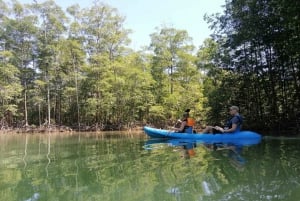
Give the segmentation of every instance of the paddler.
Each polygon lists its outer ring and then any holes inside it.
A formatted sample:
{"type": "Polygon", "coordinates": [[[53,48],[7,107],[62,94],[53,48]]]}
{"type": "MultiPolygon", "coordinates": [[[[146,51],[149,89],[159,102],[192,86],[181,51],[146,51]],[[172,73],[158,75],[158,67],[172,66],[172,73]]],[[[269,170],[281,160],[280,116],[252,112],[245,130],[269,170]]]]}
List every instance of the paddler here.
{"type": "Polygon", "coordinates": [[[226,124],[224,128],[217,126],[208,126],[201,132],[204,133],[214,133],[218,132],[225,133],[231,133],[238,132],[240,131],[242,126],[243,120],[242,116],[239,113],[239,107],[237,106],[232,106],[229,108],[229,112],[232,117],[226,124]]]}
{"type": "Polygon", "coordinates": [[[178,121],[177,126],[179,122],[180,123],[178,127],[174,127],[173,130],[180,133],[193,133],[193,128],[195,124],[195,123],[194,119],[189,117],[189,115],[190,109],[186,109],[181,119],[179,120],[178,121]]]}

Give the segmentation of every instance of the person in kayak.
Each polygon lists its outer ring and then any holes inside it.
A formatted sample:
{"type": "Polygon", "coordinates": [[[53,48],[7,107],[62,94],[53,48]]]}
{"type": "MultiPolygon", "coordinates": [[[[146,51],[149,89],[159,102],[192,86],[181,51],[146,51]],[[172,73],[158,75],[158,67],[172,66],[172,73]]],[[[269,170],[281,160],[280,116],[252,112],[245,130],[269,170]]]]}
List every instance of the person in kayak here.
{"type": "Polygon", "coordinates": [[[226,124],[224,128],[217,126],[208,126],[201,132],[204,133],[219,133],[217,132],[226,133],[230,133],[239,132],[241,129],[243,121],[243,119],[239,113],[239,107],[237,106],[231,106],[229,112],[232,117],[226,124]]]}
{"type": "Polygon", "coordinates": [[[194,119],[189,117],[189,115],[190,109],[186,109],[184,113],[182,119],[178,120],[179,121],[175,124],[178,125],[173,128],[173,129],[175,132],[184,133],[193,133],[193,128],[195,124],[195,123],[194,119]]]}

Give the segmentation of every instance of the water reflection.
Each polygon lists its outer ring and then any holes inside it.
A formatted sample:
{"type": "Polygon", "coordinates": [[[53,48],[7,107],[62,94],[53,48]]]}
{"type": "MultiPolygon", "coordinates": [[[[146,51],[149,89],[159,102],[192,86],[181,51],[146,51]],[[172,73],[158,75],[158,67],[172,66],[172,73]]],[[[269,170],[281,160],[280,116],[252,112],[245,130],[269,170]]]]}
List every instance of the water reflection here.
{"type": "MultiPolygon", "coordinates": [[[[210,142],[195,142],[180,140],[155,140],[151,139],[145,143],[146,150],[159,149],[163,149],[171,155],[172,153],[168,147],[185,151],[185,159],[190,162],[184,164],[187,166],[193,163],[192,170],[195,166],[199,172],[192,172],[198,179],[200,175],[204,174],[197,184],[199,188],[193,192],[196,196],[198,200],[231,200],[273,200],[296,201],[300,200],[300,154],[299,149],[300,139],[288,140],[289,139],[270,140],[265,140],[262,144],[258,143],[244,143],[228,142],[224,143],[210,142]],[[189,147],[194,150],[193,156],[188,156],[189,147]]],[[[181,199],[187,194],[183,186],[187,185],[183,180],[183,184],[169,187],[166,188],[166,192],[181,199]]]]}
{"type": "Polygon", "coordinates": [[[25,138],[24,155],[22,159],[24,163],[24,171],[26,169],[27,165],[26,159],[27,153],[28,138],[28,135],[26,135],[25,138]]]}
{"type": "Polygon", "coordinates": [[[166,200],[170,201],[177,200],[233,201],[238,200],[273,200],[296,201],[300,200],[300,154],[299,147],[300,141],[274,140],[252,145],[229,142],[205,142],[197,141],[141,139],[137,137],[107,138],[103,135],[93,135],[81,134],[79,135],[38,135],[8,136],[0,135],[0,200],[12,201],[37,200],[74,200],[81,201],[98,200],[117,201],[166,200]]]}
{"type": "Polygon", "coordinates": [[[227,158],[230,162],[230,163],[235,169],[239,170],[243,170],[244,165],[246,164],[246,160],[242,155],[243,148],[244,146],[240,144],[228,143],[218,143],[208,144],[204,143],[203,146],[205,146],[208,150],[213,151],[217,153],[221,154],[227,158]]]}
{"type": "Polygon", "coordinates": [[[35,201],[39,200],[40,196],[39,193],[35,193],[32,195],[33,196],[25,200],[26,201],[35,201]]]}
{"type": "MultiPolygon", "coordinates": [[[[227,159],[230,163],[232,167],[233,167],[237,170],[242,171],[247,160],[242,155],[244,145],[250,146],[249,140],[247,143],[236,142],[216,143],[193,140],[186,139],[150,139],[145,143],[144,147],[146,150],[157,149],[160,147],[163,148],[162,144],[176,148],[174,150],[179,152],[181,157],[185,159],[190,159],[197,155],[196,147],[204,147],[206,151],[210,152],[214,152],[213,157],[218,161],[221,155],[223,160],[227,159]]],[[[255,141],[255,143],[251,142],[251,145],[257,144],[261,141],[255,141]]],[[[207,186],[204,182],[203,186],[207,189],[209,188],[207,186]]],[[[208,192],[208,190],[205,191],[208,192]]]]}
{"type": "Polygon", "coordinates": [[[47,147],[47,152],[46,157],[48,161],[48,162],[45,168],[46,172],[46,177],[48,177],[49,173],[48,172],[48,168],[51,162],[51,160],[49,156],[50,156],[51,150],[51,141],[50,134],[48,134],[47,147]]]}
{"type": "MultiPolygon", "coordinates": [[[[224,193],[224,183],[230,183],[230,181],[223,181],[228,177],[230,180],[230,176],[226,173],[229,168],[221,169],[219,165],[224,165],[226,160],[238,173],[244,170],[247,161],[243,154],[244,147],[248,148],[253,145],[257,144],[261,141],[241,143],[241,141],[235,142],[228,141],[225,143],[207,142],[194,140],[176,139],[150,139],[145,142],[144,149],[148,151],[161,149],[162,150],[170,150],[169,154],[178,153],[179,157],[187,160],[193,163],[185,163],[185,166],[190,167],[190,170],[193,176],[202,178],[198,181],[193,181],[193,185],[197,184],[198,188],[194,193],[199,194],[197,200],[208,200],[210,197],[213,200],[219,200],[215,197],[219,197],[222,192],[224,193]],[[193,173],[194,170],[198,171],[193,173]]],[[[166,188],[166,192],[175,197],[176,197],[176,200],[181,200],[186,193],[184,186],[189,184],[184,182],[183,184],[166,188]]]]}
{"type": "Polygon", "coordinates": [[[144,149],[148,150],[157,149],[163,144],[181,149],[181,157],[186,158],[184,159],[189,159],[192,157],[196,156],[196,152],[195,149],[198,145],[199,146],[205,147],[208,151],[221,152],[227,151],[227,157],[236,164],[241,166],[245,164],[246,160],[242,157],[242,151],[244,146],[248,146],[253,145],[260,143],[260,140],[254,142],[254,141],[241,143],[241,141],[231,141],[233,142],[227,141],[226,143],[220,142],[219,143],[208,141],[200,141],[188,139],[172,139],[159,138],[155,139],[150,139],[145,142],[144,149]]]}

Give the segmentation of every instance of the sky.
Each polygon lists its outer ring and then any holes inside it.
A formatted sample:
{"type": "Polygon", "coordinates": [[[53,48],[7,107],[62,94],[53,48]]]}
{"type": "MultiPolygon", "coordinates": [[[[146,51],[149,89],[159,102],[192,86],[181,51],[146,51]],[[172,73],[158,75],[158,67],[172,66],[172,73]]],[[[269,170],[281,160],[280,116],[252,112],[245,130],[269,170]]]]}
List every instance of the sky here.
{"type": "MultiPolygon", "coordinates": [[[[117,8],[119,13],[126,18],[124,25],[124,27],[133,31],[133,33],[129,36],[132,41],[131,43],[131,47],[136,50],[140,49],[141,47],[150,45],[150,34],[156,32],[156,27],[160,27],[163,25],[177,29],[185,30],[188,32],[189,36],[193,38],[193,44],[197,47],[201,46],[205,39],[209,37],[212,32],[209,28],[209,25],[204,21],[203,16],[206,14],[212,14],[223,11],[222,5],[226,4],[224,0],[153,0],[101,0],[112,7],[117,8]]],[[[86,8],[92,6],[94,0],[56,0],[55,2],[65,10],[69,6],[76,4],[79,4],[81,8],[86,8]]],[[[32,3],[34,0],[18,0],[22,3],[32,3]]],[[[37,2],[43,2],[43,0],[37,0],[37,2]]]]}

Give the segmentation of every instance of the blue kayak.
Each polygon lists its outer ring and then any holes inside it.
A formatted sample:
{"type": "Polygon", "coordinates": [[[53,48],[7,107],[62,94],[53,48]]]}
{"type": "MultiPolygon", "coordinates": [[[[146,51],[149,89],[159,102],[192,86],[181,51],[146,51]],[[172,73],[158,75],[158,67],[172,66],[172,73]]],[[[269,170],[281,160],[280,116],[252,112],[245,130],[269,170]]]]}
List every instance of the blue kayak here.
{"type": "Polygon", "coordinates": [[[234,142],[236,144],[250,145],[254,144],[258,144],[261,140],[261,135],[255,132],[251,131],[243,131],[232,133],[220,133],[214,134],[196,133],[192,134],[188,133],[184,133],[172,132],[168,130],[154,128],[145,126],[144,131],[149,137],[153,138],[157,138],[178,139],[188,139],[193,140],[202,141],[206,143],[217,143],[221,142],[228,143],[234,142]]]}

